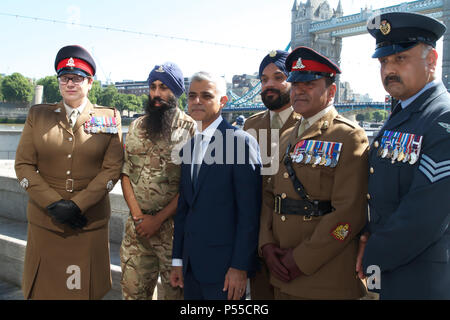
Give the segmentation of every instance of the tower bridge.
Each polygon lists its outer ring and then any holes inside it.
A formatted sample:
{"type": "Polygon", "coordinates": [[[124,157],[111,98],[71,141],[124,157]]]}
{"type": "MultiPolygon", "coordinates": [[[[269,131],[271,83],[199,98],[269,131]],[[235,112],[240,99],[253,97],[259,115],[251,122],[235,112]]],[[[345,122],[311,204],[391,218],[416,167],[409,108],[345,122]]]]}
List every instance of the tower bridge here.
{"type": "MultiPolygon", "coordinates": [[[[400,4],[374,10],[369,8],[361,9],[360,13],[344,16],[343,8],[340,0],[336,9],[331,8],[327,0],[308,0],[304,3],[295,0],[292,8],[291,33],[291,40],[286,50],[300,46],[307,46],[312,48],[340,64],[342,47],[342,38],[360,35],[367,33],[366,25],[369,20],[380,14],[390,12],[409,12],[425,14],[440,20],[449,27],[443,37],[442,80],[448,90],[450,86],[450,0],[421,0],[406,2],[400,4]]],[[[240,97],[231,91],[227,92],[231,100],[222,111],[226,113],[251,112],[265,110],[263,103],[254,103],[253,98],[261,93],[261,83],[249,89],[247,93],[240,97]]],[[[366,103],[340,103],[340,93],[338,89],[335,99],[338,112],[345,113],[359,111],[370,108],[381,109],[388,109],[385,104],[380,102],[366,103]]],[[[339,77],[337,77],[337,87],[339,88],[339,77]]]]}

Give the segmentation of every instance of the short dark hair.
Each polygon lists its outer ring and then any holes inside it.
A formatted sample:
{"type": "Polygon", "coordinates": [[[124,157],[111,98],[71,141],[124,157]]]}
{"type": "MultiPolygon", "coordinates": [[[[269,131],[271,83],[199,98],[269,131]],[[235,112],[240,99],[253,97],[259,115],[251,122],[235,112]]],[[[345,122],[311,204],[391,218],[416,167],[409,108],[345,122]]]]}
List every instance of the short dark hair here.
{"type": "Polygon", "coordinates": [[[326,85],[327,88],[334,83],[335,83],[335,76],[331,77],[324,77],[326,85]]]}

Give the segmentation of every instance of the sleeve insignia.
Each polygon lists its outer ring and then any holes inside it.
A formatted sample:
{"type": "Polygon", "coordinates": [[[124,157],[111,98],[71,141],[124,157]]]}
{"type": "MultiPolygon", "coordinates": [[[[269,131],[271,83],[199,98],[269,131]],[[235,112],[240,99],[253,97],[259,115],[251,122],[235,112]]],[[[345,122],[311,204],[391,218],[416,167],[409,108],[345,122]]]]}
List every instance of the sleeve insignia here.
{"type": "Polygon", "coordinates": [[[29,186],[29,182],[28,179],[24,178],[20,181],[20,186],[25,190],[27,190],[29,186]]]}
{"type": "Polygon", "coordinates": [[[114,184],[112,180],[109,180],[107,183],[106,188],[109,193],[114,187],[114,184]]]}
{"type": "Polygon", "coordinates": [[[336,227],[332,229],[330,233],[336,240],[340,241],[344,241],[350,233],[351,231],[350,224],[346,223],[339,223],[336,227]]]}
{"type": "Polygon", "coordinates": [[[428,156],[426,154],[422,154],[422,157],[420,161],[419,169],[428,179],[432,183],[436,182],[446,177],[450,176],[450,160],[440,161],[442,162],[436,162],[428,156]]]}

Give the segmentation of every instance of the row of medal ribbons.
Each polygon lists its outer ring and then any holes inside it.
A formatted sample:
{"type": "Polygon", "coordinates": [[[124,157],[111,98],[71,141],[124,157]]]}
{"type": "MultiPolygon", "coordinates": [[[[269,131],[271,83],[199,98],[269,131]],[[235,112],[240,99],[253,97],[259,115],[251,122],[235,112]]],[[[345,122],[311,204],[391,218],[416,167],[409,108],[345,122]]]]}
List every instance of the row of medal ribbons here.
{"type": "Polygon", "coordinates": [[[293,153],[291,153],[291,157],[293,162],[306,164],[312,165],[314,167],[318,165],[323,166],[334,168],[338,164],[341,148],[342,150],[342,143],[325,141],[307,140],[302,140],[296,144],[293,153]]]}
{"type": "Polygon", "coordinates": [[[84,131],[87,133],[102,133],[117,134],[118,132],[116,120],[116,118],[114,117],[98,116],[94,116],[89,120],[84,123],[84,131]]]}
{"type": "Polygon", "coordinates": [[[380,146],[378,150],[377,155],[382,158],[390,159],[393,165],[396,161],[399,162],[408,163],[412,165],[416,163],[419,158],[423,136],[407,133],[391,131],[385,130],[382,137],[380,146]]]}

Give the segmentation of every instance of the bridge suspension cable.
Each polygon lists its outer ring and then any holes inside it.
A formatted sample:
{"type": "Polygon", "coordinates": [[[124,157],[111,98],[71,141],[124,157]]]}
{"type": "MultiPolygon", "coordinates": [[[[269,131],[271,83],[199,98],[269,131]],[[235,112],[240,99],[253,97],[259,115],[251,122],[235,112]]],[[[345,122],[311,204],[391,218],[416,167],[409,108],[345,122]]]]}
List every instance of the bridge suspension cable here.
{"type": "Polygon", "coordinates": [[[172,40],[183,41],[204,44],[209,45],[248,50],[261,51],[266,52],[268,49],[259,48],[255,48],[231,44],[216,42],[194,39],[187,38],[167,35],[155,33],[144,32],[131,30],[112,27],[102,26],[87,24],[65,21],[58,20],[39,17],[34,17],[8,13],[0,12],[0,16],[5,16],[44,22],[54,23],[71,26],[75,26],[101,30],[117,32],[126,33],[144,36],[148,36],[156,38],[160,38],[172,40]]]}
{"type": "MultiPolygon", "coordinates": [[[[247,91],[244,95],[240,97],[234,93],[230,90],[229,89],[228,94],[232,97],[233,101],[227,103],[227,107],[237,107],[245,105],[247,105],[256,95],[260,94],[261,90],[261,81],[258,81],[258,83],[247,91]]],[[[291,42],[289,42],[285,49],[285,52],[289,50],[291,46],[291,42]]],[[[253,103],[253,105],[263,107],[263,103],[253,103]]]]}

